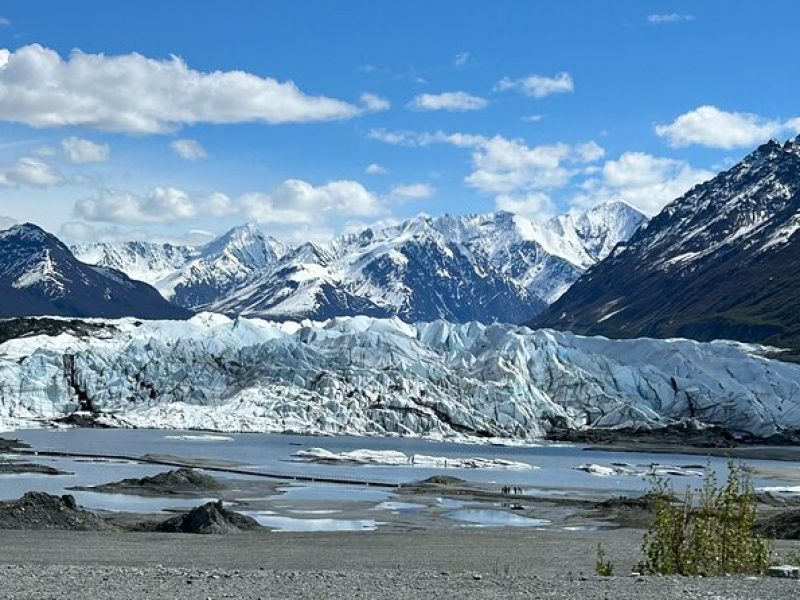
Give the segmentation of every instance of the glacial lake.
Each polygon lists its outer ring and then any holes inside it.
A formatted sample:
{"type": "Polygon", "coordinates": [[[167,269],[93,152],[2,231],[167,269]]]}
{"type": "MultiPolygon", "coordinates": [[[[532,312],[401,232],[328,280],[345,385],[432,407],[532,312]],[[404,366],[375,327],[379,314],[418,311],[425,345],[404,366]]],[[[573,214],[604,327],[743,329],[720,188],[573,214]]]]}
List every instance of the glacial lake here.
{"type": "MultiPolygon", "coordinates": [[[[635,475],[597,475],[574,469],[587,462],[608,467],[616,463],[643,469],[652,464],[688,467],[705,465],[707,458],[697,455],[586,451],[584,446],[550,443],[528,446],[507,446],[451,443],[404,438],[287,435],[283,434],[227,434],[166,430],[80,429],[30,429],[3,434],[20,438],[38,450],[141,456],[148,453],[217,461],[228,461],[244,468],[278,474],[368,480],[398,484],[444,474],[475,482],[517,486],[531,494],[637,495],[648,487],[647,478],[635,475]],[[291,455],[299,450],[314,447],[340,452],[364,449],[377,450],[399,450],[409,455],[420,454],[457,459],[474,457],[497,458],[529,464],[533,469],[483,469],[341,464],[322,464],[299,462],[291,455]]],[[[164,471],[170,467],[125,461],[95,461],[84,459],[25,456],[25,460],[51,465],[74,474],[61,476],[28,474],[0,476],[0,499],[17,498],[30,489],[65,494],[67,486],[94,485],[131,477],[140,477],[164,471]]],[[[176,499],[150,499],[84,492],[72,492],[83,506],[100,509],[149,512],[195,505],[195,501],[176,499]]],[[[365,501],[385,502],[392,490],[359,486],[305,485],[289,489],[283,498],[325,500],[352,499],[362,496],[365,501]]],[[[797,486],[800,482],[800,468],[796,479],[754,477],[755,487],[797,486]]],[[[785,472],[797,463],[747,459],[746,464],[785,472]]],[[[699,485],[701,478],[695,476],[672,477],[676,489],[699,485]]],[[[727,470],[726,459],[711,457],[710,461],[719,478],[724,478],[727,470]]]]}

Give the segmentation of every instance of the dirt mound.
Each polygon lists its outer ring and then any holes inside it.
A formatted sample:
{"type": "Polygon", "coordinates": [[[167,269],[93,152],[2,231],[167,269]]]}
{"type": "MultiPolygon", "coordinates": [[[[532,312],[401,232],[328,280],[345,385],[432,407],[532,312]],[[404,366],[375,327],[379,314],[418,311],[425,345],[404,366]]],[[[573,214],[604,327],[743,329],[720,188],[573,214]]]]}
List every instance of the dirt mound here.
{"type": "Polygon", "coordinates": [[[223,485],[214,478],[191,468],[180,468],[148,477],[123,479],[119,481],[86,488],[76,487],[70,489],[109,493],[124,493],[140,495],[184,495],[222,489],[223,485]]]}
{"type": "Polygon", "coordinates": [[[255,530],[261,527],[256,520],[250,517],[225,509],[220,501],[205,504],[195,508],[187,513],[180,515],[158,524],[154,527],[154,531],[181,533],[204,534],[232,534],[250,530],[255,530]]]}
{"type": "Polygon", "coordinates": [[[428,478],[418,483],[418,485],[437,485],[460,486],[467,484],[465,480],[455,477],[449,476],[437,475],[428,478]]]}
{"type": "Polygon", "coordinates": [[[788,539],[796,540],[800,538],[800,509],[794,509],[775,515],[757,523],[755,527],[756,532],[769,538],[788,539]]]}
{"type": "Polygon", "coordinates": [[[76,502],[74,497],[70,495],[56,496],[41,492],[27,492],[22,498],[12,501],[0,502],[0,529],[33,529],[98,531],[114,529],[114,527],[95,514],[79,507],[76,502]]]}

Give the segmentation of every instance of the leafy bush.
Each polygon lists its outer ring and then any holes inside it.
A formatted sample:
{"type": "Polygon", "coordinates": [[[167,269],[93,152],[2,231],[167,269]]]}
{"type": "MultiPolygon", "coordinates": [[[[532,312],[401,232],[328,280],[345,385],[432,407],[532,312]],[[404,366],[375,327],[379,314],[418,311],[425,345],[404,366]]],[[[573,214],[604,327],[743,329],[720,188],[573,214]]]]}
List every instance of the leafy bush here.
{"type": "Polygon", "coordinates": [[[595,571],[598,576],[607,577],[613,576],[614,572],[614,565],[610,561],[606,560],[606,554],[600,543],[597,543],[597,549],[595,571]]]}
{"type": "Polygon", "coordinates": [[[768,541],[752,533],[757,511],[752,484],[740,465],[730,461],[727,483],[718,487],[715,473],[708,466],[702,487],[693,494],[688,489],[682,502],[675,501],[671,483],[666,479],[654,476],[650,495],[653,499],[655,514],[654,523],[643,537],[642,550],[646,558],[639,567],[642,572],[666,575],[715,575],[764,572],[768,566],[771,549],[768,541]]]}

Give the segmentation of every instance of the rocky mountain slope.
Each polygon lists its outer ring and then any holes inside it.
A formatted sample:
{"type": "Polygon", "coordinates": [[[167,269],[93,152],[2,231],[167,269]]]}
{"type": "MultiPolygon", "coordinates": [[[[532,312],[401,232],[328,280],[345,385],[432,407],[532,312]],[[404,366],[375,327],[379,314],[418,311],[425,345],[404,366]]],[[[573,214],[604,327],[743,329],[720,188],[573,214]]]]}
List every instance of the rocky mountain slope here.
{"type": "Polygon", "coordinates": [[[409,322],[442,318],[453,321],[522,322],[531,318],[559,296],[590,266],[607,255],[618,242],[628,239],[644,220],[644,215],[622,202],[604,204],[584,213],[570,213],[540,225],[510,213],[469,216],[418,217],[392,227],[370,228],[323,245],[308,243],[291,249],[265,236],[252,225],[234,229],[205,247],[192,249],[134,243],[118,247],[112,244],[73,247],[79,258],[125,270],[130,276],[150,280],[166,297],[182,306],[234,315],[260,316],[280,320],[356,315],[383,317],[398,316],[409,322]],[[176,255],[180,257],[173,272],[163,272],[176,255]],[[142,272],[142,265],[154,265],[150,273],[142,272]]]}
{"type": "Polygon", "coordinates": [[[322,323],[271,322],[203,313],[187,321],[106,321],[101,329],[89,329],[69,321],[47,320],[49,335],[23,335],[0,344],[0,426],[66,417],[78,411],[92,412],[99,423],[112,426],[278,432],[422,436],[461,439],[497,438],[538,439],[552,429],[659,428],[675,424],[716,425],[734,433],[766,436],[800,429],[800,366],[755,356],[759,349],[734,342],[703,343],[685,340],[610,340],[510,325],[454,324],[440,321],[412,326],[396,318],[342,317],[322,323]]]}
{"type": "Polygon", "coordinates": [[[800,348],[800,146],[800,137],[782,144],[772,141],[759,147],[738,164],[671,203],[611,256],[592,268],[534,323],[538,326],[555,327],[581,333],[625,337],[651,336],[658,337],[682,336],[703,340],[726,338],[800,348]]]}
{"type": "Polygon", "coordinates": [[[54,236],[34,225],[24,224],[0,231],[0,317],[35,315],[56,315],[80,317],[111,317],[134,316],[144,318],[186,318],[191,312],[167,302],[152,286],[131,279],[122,272],[109,268],[85,264],[76,259],[67,247],[54,236]]]}

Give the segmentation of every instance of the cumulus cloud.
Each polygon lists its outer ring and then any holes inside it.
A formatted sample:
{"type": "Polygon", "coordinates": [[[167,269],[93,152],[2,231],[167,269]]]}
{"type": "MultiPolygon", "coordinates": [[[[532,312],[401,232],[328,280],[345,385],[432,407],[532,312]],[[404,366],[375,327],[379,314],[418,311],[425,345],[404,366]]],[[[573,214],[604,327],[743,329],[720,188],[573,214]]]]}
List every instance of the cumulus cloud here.
{"type": "Polygon", "coordinates": [[[574,91],[574,83],[569,73],[565,72],[561,72],[552,77],[534,74],[522,78],[514,79],[507,77],[500,80],[495,86],[495,91],[507,91],[511,90],[518,91],[527,96],[535,98],[543,98],[554,94],[565,93],[570,93],[574,91]]]}
{"type": "Polygon", "coordinates": [[[695,21],[695,17],[691,14],[670,13],[666,14],[649,14],[646,19],[648,23],[655,24],[695,21]]]}
{"type": "Polygon", "coordinates": [[[0,187],[28,187],[43,188],[55,186],[64,183],[64,178],[58,170],[48,163],[38,158],[32,157],[22,157],[12,164],[0,167],[0,187]]]}
{"type": "Polygon", "coordinates": [[[110,151],[110,147],[106,144],[101,144],[93,142],[89,140],[76,137],[70,137],[62,140],[61,145],[62,149],[70,162],[78,164],[104,162],[109,159],[110,151]]]}
{"type": "Polygon", "coordinates": [[[394,199],[405,201],[412,201],[426,199],[434,195],[435,189],[430,185],[426,183],[414,183],[410,184],[396,185],[390,190],[390,196],[394,199]]]}
{"type": "Polygon", "coordinates": [[[695,185],[713,177],[714,172],[693,168],[686,161],[657,157],[641,152],[625,152],[618,159],[607,161],[603,166],[598,176],[586,180],[582,185],[583,191],[572,200],[574,205],[586,207],[613,200],[622,200],[649,215],[657,214],[666,204],[682,195],[695,185]]]}
{"type": "Polygon", "coordinates": [[[172,187],[156,187],[147,196],[141,197],[131,193],[112,189],[100,189],[95,197],[78,200],[73,208],[75,216],[89,221],[93,221],[131,225],[151,224],[165,222],[172,222],[194,218],[198,213],[198,205],[185,191],[172,187]]]}
{"type": "Polygon", "coordinates": [[[521,195],[517,195],[501,194],[495,198],[495,208],[499,211],[506,211],[522,215],[534,221],[540,222],[548,219],[555,215],[556,209],[554,204],[549,195],[543,192],[531,192],[521,195]]]}
{"type": "Polygon", "coordinates": [[[724,149],[753,146],[774,136],[797,131],[800,120],[796,118],[785,121],[764,118],[753,113],[728,112],[711,105],[704,105],[679,116],[670,124],[654,126],[658,136],[665,138],[671,147],[683,147],[691,145],[699,145],[724,149]]]}
{"type": "Polygon", "coordinates": [[[463,112],[484,109],[489,103],[483,98],[472,95],[462,91],[446,92],[438,94],[421,94],[415,97],[408,105],[410,109],[418,111],[428,111],[443,110],[453,112],[463,112]]]}
{"type": "Polygon", "coordinates": [[[193,161],[202,159],[208,156],[207,152],[203,146],[198,141],[191,139],[178,139],[170,142],[170,146],[174,153],[185,160],[193,161]]]}
{"type": "Polygon", "coordinates": [[[423,147],[435,144],[446,144],[471,150],[472,170],[465,178],[465,183],[481,192],[495,196],[495,205],[498,210],[506,210],[544,217],[553,213],[553,204],[548,195],[548,191],[565,187],[577,177],[585,176],[595,163],[604,157],[606,151],[594,141],[577,144],[560,143],[547,145],[530,146],[522,140],[512,139],[497,135],[492,137],[464,133],[393,131],[374,129],[368,133],[368,137],[388,144],[415,147],[423,147]]]}
{"type": "Polygon", "coordinates": [[[391,104],[387,99],[372,93],[363,93],[360,97],[361,104],[367,112],[376,112],[390,109],[391,104]]]}
{"type": "Polygon", "coordinates": [[[469,59],[470,55],[471,54],[467,51],[456,54],[452,64],[456,67],[460,67],[466,65],[469,59]]]}
{"type": "Polygon", "coordinates": [[[594,162],[603,156],[604,150],[594,142],[579,145],[557,144],[530,147],[520,140],[511,140],[498,135],[477,147],[472,157],[473,171],[465,179],[467,184],[484,192],[498,194],[517,194],[562,187],[567,184],[576,173],[574,166],[580,163],[594,162]]]}
{"type": "Polygon", "coordinates": [[[299,180],[292,179],[284,181],[269,193],[248,193],[236,198],[220,193],[194,197],[184,190],[173,187],[157,187],[145,195],[110,189],[100,189],[94,197],[79,200],[75,203],[73,211],[75,217],[91,222],[110,223],[120,225],[148,225],[234,216],[261,223],[306,224],[320,225],[327,218],[348,216],[370,216],[380,214],[384,210],[379,198],[355,181],[344,180],[334,181],[318,186],[299,180]]]}
{"type": "Polygon", "coordinates": [[[365,172],[368,174],[374,175],[387,174],[388,170],[384,167],[376,163],[372,163],[366,167],[365,172]]]}
{"type": "Polygon", "coordinates": [[[84,126],[102,130],[138,134],[153,134],[173,131],[184,124],[261,122],[270,124],[321,121],[352,118],[364,112],[364,108],[334,98],[307,95],[292,81],[282,82],[242,71],[217,71],[206,73],[191,69],[182,59],[174,56],[166,60],[148,58],[136,53],[114,56],[85,53],[75,50],[65,60],[55,51],[33,43],[13,51],[0,49],[0,120],[23,123],[35,127],[84,126]]]}
{"type": "Polygon", "coordinates": [[[304,181],[292,179],[283,182],[268,194],[258,193],[246,194],[239,199],[242,213],[252,220],[262,223],[310,223],[329,216],[366,216],[379,214],[383,209],[379,199],[358,182],[349,180],[332,181],[320,186],[316,186],[304,181]]]}

